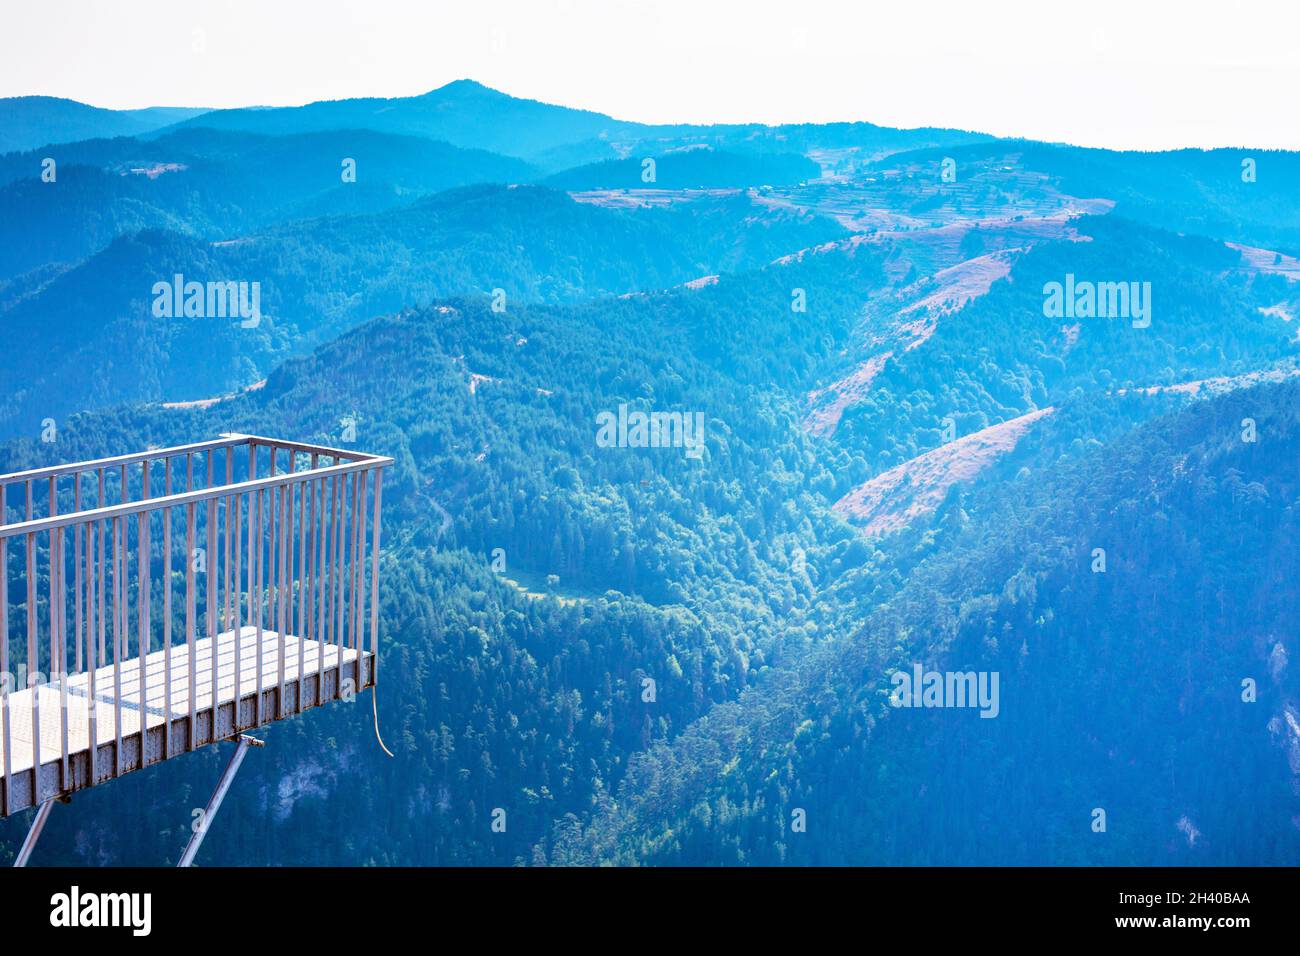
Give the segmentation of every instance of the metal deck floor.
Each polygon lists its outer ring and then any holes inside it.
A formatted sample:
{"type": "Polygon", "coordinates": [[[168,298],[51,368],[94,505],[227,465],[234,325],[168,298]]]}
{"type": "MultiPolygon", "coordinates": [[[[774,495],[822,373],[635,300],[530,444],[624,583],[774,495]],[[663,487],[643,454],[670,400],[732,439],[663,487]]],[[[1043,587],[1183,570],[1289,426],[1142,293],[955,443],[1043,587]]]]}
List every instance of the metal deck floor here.
{"type": "MultiPolygon", "coordinates": [[[[280,639],[276,631],[263,630],[259,656],[256,627],[243,627],[239,639],[239,688],[236,694],[235,631],[222,632],[215,640],[217,679],[215,709],[213,698],[213,638],[194,641],[194,719],[191,727],[189,646],[170,647],[170,703],[167,696],[167,651],[159,650],[146,655],[146,684],[141,695],[139,657],[120,663],[120,691],[115,688],[113,664],[95,671],[95,756],[93,784],[140,768],[142,737],[144,766],[333,700],[341,679],[353,679],[355,691],[373,685],[373,654],[287,635],[283,636],[284,694],[280,700],[280,639]],[[120,752],[115,717],[115,700],[121,700],[120,752]],[[260,657],[261,713],[258,709],[258,666],[260,657]]],[[[5,815],[91,785],[91,705],[89,673],[82,673],[67,679],[66,735],[69,760],[67,779],[63,777],[63,690],[55,683],[10,693],[7,717],[14,751],[9,755],[12,792],[4,792],[0,815],[5,815]],[[40,725],[40,787],[33,791],[33,695],[37,695],[40,725]]],[[[0,733],[0,774],[3,770],[3,737],[0,733]]]]}

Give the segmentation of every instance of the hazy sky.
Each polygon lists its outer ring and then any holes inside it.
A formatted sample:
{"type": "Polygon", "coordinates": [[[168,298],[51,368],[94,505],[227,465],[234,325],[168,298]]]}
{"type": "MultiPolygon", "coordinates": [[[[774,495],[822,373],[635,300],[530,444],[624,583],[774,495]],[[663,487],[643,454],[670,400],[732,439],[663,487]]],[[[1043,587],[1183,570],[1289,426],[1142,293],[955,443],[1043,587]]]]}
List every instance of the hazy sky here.
{"type": "Polygon", "coordinates": [[[165,105],[233,106],[298,104],[320,99],[418,94],[465,76],[512,94],[649,122],[866,120],[893,126],[937,125],[1119,148],[1233,145],[1300,149],[1300,2],[1101,0],[1019,2],[924,0],[802,0],[730,2],[719,0],[429,0],[310,0],[63,0],[58,3],[6,3],[0,35],[0,96],[46,93],[113,108],[165,105]]]}

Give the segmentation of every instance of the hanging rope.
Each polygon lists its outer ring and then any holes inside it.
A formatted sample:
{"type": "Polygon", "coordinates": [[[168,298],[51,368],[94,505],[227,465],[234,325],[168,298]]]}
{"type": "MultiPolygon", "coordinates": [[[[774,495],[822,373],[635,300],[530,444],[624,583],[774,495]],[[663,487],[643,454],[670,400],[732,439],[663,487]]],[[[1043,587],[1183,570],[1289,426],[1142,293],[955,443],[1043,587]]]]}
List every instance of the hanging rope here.
{"type": "Polygon", "coordinates": [[[395,756],[387,747],[384,742],[380,733],[377,710],[377,683],[372,689],[372,709],[374,717],[374,728],[376,738],[382,750],[391,758],[395,756]]]}

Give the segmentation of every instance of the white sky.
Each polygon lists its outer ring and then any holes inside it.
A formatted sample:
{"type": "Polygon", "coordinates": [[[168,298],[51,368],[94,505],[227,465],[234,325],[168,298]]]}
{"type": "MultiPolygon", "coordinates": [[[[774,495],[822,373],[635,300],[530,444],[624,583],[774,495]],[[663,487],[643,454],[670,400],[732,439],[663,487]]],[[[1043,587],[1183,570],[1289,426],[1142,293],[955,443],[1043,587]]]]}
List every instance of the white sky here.
{"type": "Polygon", "coordinates": [[[894,126],[936,125],[1118,148],[1166,148],[1189,145],[1300,148],[1300,1],[1227,2],[1136,0],[965,0],[783,0],[424,0],[61,0],[57,3],[9,2],[0,18],[0,96],[46,93],[113,108],[155,105],[288,105],[320,99],[420,94],[456,78],[472,78],[508,93],[649,122],[804,121],[863,120],[894,126]]]}

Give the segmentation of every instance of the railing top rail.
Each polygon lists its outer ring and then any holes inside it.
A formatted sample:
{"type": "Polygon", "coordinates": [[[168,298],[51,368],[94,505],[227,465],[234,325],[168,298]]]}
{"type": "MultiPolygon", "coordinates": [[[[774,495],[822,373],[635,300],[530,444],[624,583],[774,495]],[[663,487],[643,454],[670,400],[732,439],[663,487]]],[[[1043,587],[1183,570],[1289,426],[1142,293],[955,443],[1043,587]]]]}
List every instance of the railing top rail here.
{"type": "Polygon", "coordinates": [[[55,465],[0,475],[0,487],[38,479],[108,469],[142,462],[178,457],[182,455],[252,444],[290,449],[297,452],[320,454],[352,460],[367,460],[376,457],[363,453],[326,446],[236,433],[223,433],[217,439],[74,463],[55,465]]]}
{"type": "Polygon", "coordinates": [[[365,453],[316,444],[271,438],[262,436],[233,433],[222,433],[221,439],[234,439],[241,443],[276,447],[302,453],[310,453],[348,459],[356,461],[365,460],[376,460],[380,457],[365,453]]]}
{"type": "Polygon", "coordinates": [[[55,465],[0,475],[0,485],[9,485],[49,477],[88,472],[128,465],[145,461],[228,447],[232,447],[247,443],[247,436],[224,435],[218,439],[178,446],[148,450],[141,452],[74,463],[55,465]]]}
{"type": "MultiPolygon", "coordinates": [[[[338,454],[352,456],[354,460],[321,468],[305,470],[134,501],[0,526],[0,540],[99,520],[174,507],[338,475],[386,467],[394,463],[392,458],[348,452],[338,454]]],[[[239,436],[228,443],[233,446],[250,443],[292,447],[300,451],[312,451],[314,446],[326,454],[335,451],[321,447],[249,436],[239,436]]]]}

